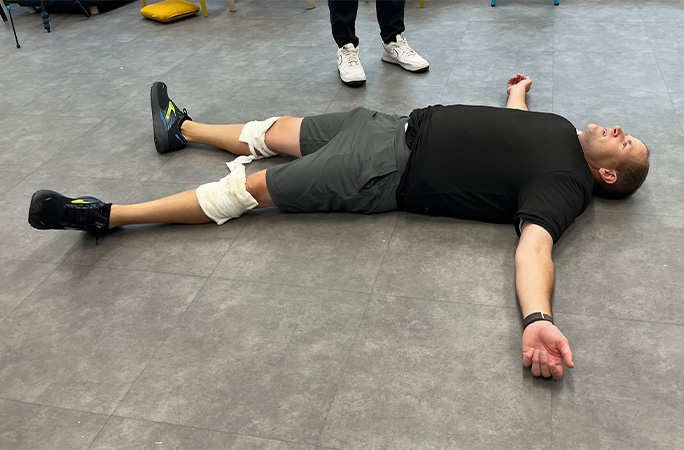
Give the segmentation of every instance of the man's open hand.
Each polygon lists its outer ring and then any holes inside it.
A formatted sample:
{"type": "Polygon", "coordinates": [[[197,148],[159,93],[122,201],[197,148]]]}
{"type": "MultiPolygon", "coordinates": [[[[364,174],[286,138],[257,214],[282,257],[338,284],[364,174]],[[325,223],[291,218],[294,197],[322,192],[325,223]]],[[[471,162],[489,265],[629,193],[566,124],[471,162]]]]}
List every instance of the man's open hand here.
{"type": "Polygon", "coordinates": [[[517,75],[510,78],[507,85],[507,92],[509,96],[513,88],[520,89],[524,89],[526,93],[531,89],[532,82],[531,78],[518,73],[517,75]]]}
{"type": "Polygon", "coordinates": [[[572,353],[567,339],[555,325],[547,321],[538,321],[530,324],[524,331],[522,339],[522,361],[524,367],[530,367],[534,376],[552,377],[558,379],[562,378],[564,370],[564,364],[573,369],[572,353]]]}

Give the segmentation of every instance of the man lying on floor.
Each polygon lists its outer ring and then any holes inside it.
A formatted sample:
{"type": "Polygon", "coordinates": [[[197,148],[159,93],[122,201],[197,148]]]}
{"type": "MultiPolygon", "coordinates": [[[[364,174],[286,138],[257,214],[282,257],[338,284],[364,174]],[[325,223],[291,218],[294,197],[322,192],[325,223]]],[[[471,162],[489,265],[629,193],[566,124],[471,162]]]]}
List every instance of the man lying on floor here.
{"type": "Polygon", "coordinates": [[[378,213],[397,210],[489,222],[513,224],[520,237],[515,256],[516,288],[523,318],[522,362],[536,376],[562,378],[565,365],[573,368],[572,355],[567,339],[553,323],[551,305],[554,277],[552,248],[572,222],[586,209],[593,193],[607,198],[621,198],[633,194],[645,180],[649,167],[647,146],[618,127],[604,128],[591,123],[581,133],[567,120],[555,114],[529,112],[525,99],[533,81],[519,73],[508,81],[507,91],[509,96],[506,108],[461,105],[428,107],[414,110],[409,117],[389,115],[360,108],[347,113],[335,113],[301,118],[281,117],[235,125],[211,125],[194,122],[169,99],[165,83],[154,83],[151,94],[155,146],[160,153],[181,149],[191,142],[214,146],[242,156],[230,164],[232,172],[219,181],[155,201],[131,205],[112,205],[91,197],[68,198],[51,190],[36,191],[30,203],[29,223],[37,229],[79,229],[99,234],[124,225],[150,223],[223,223],[252,209],[273,206],[289,212],[344,211],[363,213],[378,213]],[[285,153],[299,159],[245,176],[244,162],[285,153]]]}

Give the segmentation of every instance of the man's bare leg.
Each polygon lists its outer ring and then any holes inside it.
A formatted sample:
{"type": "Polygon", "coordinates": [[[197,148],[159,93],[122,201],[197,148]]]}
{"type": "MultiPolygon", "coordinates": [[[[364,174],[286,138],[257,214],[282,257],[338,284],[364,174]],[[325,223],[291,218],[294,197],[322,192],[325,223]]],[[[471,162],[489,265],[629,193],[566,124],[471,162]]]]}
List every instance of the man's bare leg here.
{"type": "MultiPolygon", "coordinates": [[[[212,125],[186,120],[181,127],[181,133],[188,142],[198,143],[213,146],[230,152],[237,155],[251,155],[247,144],[238,140],[245,124],[219,125],[212,125]]],[[[299,138],[302,118],[285,116],[278,119],[266,133],[266,143],[269,149],[277,153],[301,157],[299,138]]]]}
{"type": "MultiPolygon", "coordinates": [[[[212,221],[202,210],[197,199],[196,188],[187,191],[157,200],[133,205],[112,205],[109,222],[109,229],[132,224],[167,223],[173,223],[196,224],[207,223],[212,221]]],[[[257,208],[275,206],[266,185],[266,169],[246,177],[246,189],[258,202],[257,208]]]]}
{"type": "MultiPolygon", "coordinates": [[[[266,207],[274,205],[265,181],[266,170],[246,177],[242,167],[219,181],[202,185],[195,189],[157,200],[133,205],[114,205],[91,201],[85,203],[100,209],[72,207],[70,198],[49,190],[40,190],[33,195],[29,209],[29,222],[35,229],[78,229],[91,231],[105,226],[110,229],[126,225],[152,223],[177,223],[196,224],[214,221],[220,224],[256,207],[266,207]],[[84,210],[74,216],[76,209],[84,210]]],[[[281,117],[251,122],[246,125],[211,125],[201,124],[187,120],[181,122],[181,130],[175,129],[192,142],[213,145],[239,155],[251,155],[250,147],[265,156],[272,156],[278,153],[302,157],[298,141],[303,118],[281,117]],[[241,136],[251,144],[239,142],[241,136]]],[[[169,151],[168,145],[158,145],[157,131],[155,127],[155,143],[160,154],[169,151]]]]}
{"type": "MultiPolygon", "coordinates": [[[[127,225],[157,223],[173,223],[196,224],[207,223],[213,221],[201,210],[195,188],[175,195],[144,203],[129,205],[112,205],[109,223],[109,229],[127,225]]],[[[223,149],[237,155],[251,155],[247,144],[238,140],[245,124],[211,125],[185,120],[180,130],[187,141],[209,145],[223,149]]],[[[299,136],[302,119],[286,116],[278,119],[266,132],[266,144],[273,152],[300,157],[299,136]]],[[[265,176],[266,170],[251,175],[246,178],[246,189],[258,202],[257,208],[274,206],[266,185],[265,176]]]]}

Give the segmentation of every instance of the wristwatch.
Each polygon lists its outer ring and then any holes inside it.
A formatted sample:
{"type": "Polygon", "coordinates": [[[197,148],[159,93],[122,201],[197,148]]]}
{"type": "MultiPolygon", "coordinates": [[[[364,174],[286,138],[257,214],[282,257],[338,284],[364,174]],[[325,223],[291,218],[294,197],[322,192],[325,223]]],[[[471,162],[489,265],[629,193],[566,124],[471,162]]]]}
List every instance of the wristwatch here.
{"type": "Polygon", "coordinates": [[[534,322],[543,320],[551,322],[552,324],[554,323],[552,315],[545,314],[542,312],[534,312],[525,317],[523,321],[523,330],[529,325],[534,322]]]}

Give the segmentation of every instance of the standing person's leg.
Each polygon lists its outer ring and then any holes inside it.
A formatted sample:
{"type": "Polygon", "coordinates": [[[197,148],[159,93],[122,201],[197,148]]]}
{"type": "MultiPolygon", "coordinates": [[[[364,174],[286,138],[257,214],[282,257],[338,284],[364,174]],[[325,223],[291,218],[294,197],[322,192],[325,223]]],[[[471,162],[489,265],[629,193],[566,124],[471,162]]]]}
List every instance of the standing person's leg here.
{"type": "Polygon", "coordinates": [[[383,42],[382,61],[399,65],[405,70],[418,73],[424,72],[429,69],[429,63],[412,49],[408,44],[403,34],[405,29],[404,22],[404,13],[406,0],[376,0],[376,7],[377,17],[381,32],[381,37],[383,42]]]}
{"type": "Polygon", "coordinates": [[[405,32],[404,19],[404,13],[406,0],[376,0],[376,10],[377,18],[380,29],[381,38],[385,44],[396,41],[396,36],[405,32]]]}
{"type": "Polygon", "coordinates": [[[339,48],[351,43],[354,47],[358,47],[359,40],[355,33],[355,24],[358,8],[358,0],[328,0],[328,4],[330,12],[330,18],[333,37],[339,48]]]}
{"type": "Polygon", "coordinates": [[[358,8],[358,0],[328,0],[328,4],[330,12],[330,18],[333,37],[338,46],[337,57],[338,72],[342,81],[346,84],[352,86],[358,86],[364,84],[367,79],[359,58],[359,40],[355,32],[355,24],[358,8]]]}

